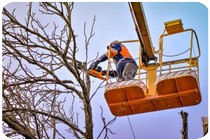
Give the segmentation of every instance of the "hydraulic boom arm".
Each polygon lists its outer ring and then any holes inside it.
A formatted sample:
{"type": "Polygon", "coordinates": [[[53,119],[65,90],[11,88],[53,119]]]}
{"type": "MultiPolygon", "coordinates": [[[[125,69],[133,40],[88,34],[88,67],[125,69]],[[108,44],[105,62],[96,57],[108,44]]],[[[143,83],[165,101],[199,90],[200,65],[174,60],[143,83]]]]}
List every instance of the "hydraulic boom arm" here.
{"type": "Polygon", "coordinates": [[[150,60],[155,60],[156,58],[155,56],[153,47],[149,32],[149,31],[146,19],[143,9],[142,3],[136,2],[130,2],[129,5],[132,15],[133,20],[134,20],[136,31],[142,47],[142,59],[146,66],[150,60]]]}

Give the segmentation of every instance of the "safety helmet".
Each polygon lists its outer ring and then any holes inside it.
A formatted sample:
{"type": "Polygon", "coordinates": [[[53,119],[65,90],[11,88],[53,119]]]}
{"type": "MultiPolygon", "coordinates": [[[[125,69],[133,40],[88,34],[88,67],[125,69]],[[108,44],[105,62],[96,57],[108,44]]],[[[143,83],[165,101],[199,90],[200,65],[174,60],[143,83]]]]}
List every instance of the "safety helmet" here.
{"type": "Polygon", "coordinates": [[[121,43],[117,40],[113,41],[110,43],[111,44],[107,46],[107,51],[109,48],[109,46],[113,46],[115,44],[119,44],[121,43]]]}
{"type": "Polygon", "coordinates": [[[110,43],[112,44],[119,44],[121,43],[117,40],[114,41],[110,43]]]}

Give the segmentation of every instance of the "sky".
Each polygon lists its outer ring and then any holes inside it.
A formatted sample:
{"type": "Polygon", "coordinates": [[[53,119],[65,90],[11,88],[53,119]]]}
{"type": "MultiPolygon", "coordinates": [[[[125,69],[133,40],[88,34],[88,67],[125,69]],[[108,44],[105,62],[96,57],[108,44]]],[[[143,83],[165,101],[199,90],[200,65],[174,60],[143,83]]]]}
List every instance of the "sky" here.
{"type": "MultiPolygon", "coordinates": [[[[182,128],[182,120],[179,112],[182,110],[188,113],[188,136],[189,140],[199,140],[203,139],[202,117],[210,117],[210,113],[209,109],[210,103],[209,87],[207,84],[210,77],[208,73],[210,67],[208,63],[210,50],[209,43],[210,45],[210,15],[209,11],[210,7],[210,1],[208,0],[142,0],[143,6],[151,36],[152,42],[157,51],[159,41],[159,37],[162,33],[164,28],[164,22],[176,19],[181,19],[183,23],[184,28],[191,28],[195,30],[199,39],[201,50],[201,56],[199,60],[200,72],[200,87],[202,95],[202,101],[199,105],[188,107],[180,108],[148,113],[133,115],[129,116],[129,121],[127,116],[117,118],[116,122],[109,127],[116,134],[108,136],[111,140],[126,139],[134,139],[129,123],[130,119],[135,136],[137,140],[177,140],[182,138],[180,131],[182,128]]],[[[112,1],[102,0],[91,0],[87,1],[81,0],[77,0],[75,4],[75,19],[74,23],[76,28],[75,32],[81,35],[80,29],[77,30],[78,27],[82,29],[85,21],[88,28],[90,28],[93,20],[93,17],[96,16],[96,21],[94,30],[95,34],[94,38],[90,41],[89,56],[89,60],[94,59],[98,53],[100,55],[106,51],[106,47],[112,40],[128,40],[137,39],[136,33],[134,29],[134,23],[133,23],[128,5],[127,0],[116,0],[112,1]]],[[[92,103],[94,114],[95,135],[97,135],[97,130],[101,130],[100,111],[100,106],[104,107],[104,114],[108,121],[114,117],[109,110],[108,106],[104,98],[104,88],[101,88],[97,93],[92,103]]],[[[97,87],[100,81],[92,77],[93,87],[92,91],[94,91],[94,87],[97,87]]],[[[128,49],[132,52],[138,51],[137,47],[131,47],[128,49]]],[[[78,38],[82,39],[82,36],[78,36],[78,38]]]]}
{"type": "MultiPolygon", "coordinates": [[[[201,56],[199,60],[200,76],[200,85],[202,96],[202,101],[199,105],[181,108],[134,115],[129,116],[136,138],[141,139],[181,139],[181,135],[180,131],[182,127],[182,121],[179,112],[182,110],[189,113],[188,119],[189,137],[191,139],[202,138],[203,133],[201,117],[208,116],[208,40],[208,9],[204,4],[197,2],[143,2],[143,6],[151,36],[152,42],[156,50],[158,49],[159,37],[163,32],[164,28],[164,22],[176,19],[181,19],[183,23],[184,28],[191,28],[195,30],[199,40],[201,51],[201,56]]],[[[86,21],[87,29],[87,34],[93,22],[93,17],[96,16],[96,22],[94,28],[95,35],[90,42],[89,53],[89,60],[93,60],[97,54],[102,55],[106,50],[107,45],[114,40],[121,40],[119,41],[137,39],[137,37],[128,4],[127,2],[75,2],[74,11],[72,18],[72,22],[75,33],[78,35],[77,42],[80,50],[77,56],[78,59],[86,59],[82,57],[84,42],[83,30],[84,24],[86,21]]],[[[102,125],[100,117],[100,106],[103,107],[106,120],[110,120],[114,117],[109,110],[108,106],[104,97],[104,88],[101,88],[94,97],[92,101],[93,116],[94,122],[94,135],[97,136],[101,129],[102,125]]],[[[111,133],[108,137],[114,139],[119,138],[132,139],[133,137],[127,117],[119,117],[114,124],[110,126],[111,130],[117,134],[113,135],[111,133]]],[[[138,49],[138,44],[134,43],[128,45],[129,50],[135,59],[137,57],[138,49]]],[[[92,85],[92,94],[101,82],[100,80],[91,77],[92,85]]],[[[14,6],[18,9],[21,8],[21,4],[13,3],[8,6],[14,6]]],[[[104,63],[100,65],[105,69],[107,63],[104,63]]],[[[175,46],[172,51],[179,52],[175,46]]]]}

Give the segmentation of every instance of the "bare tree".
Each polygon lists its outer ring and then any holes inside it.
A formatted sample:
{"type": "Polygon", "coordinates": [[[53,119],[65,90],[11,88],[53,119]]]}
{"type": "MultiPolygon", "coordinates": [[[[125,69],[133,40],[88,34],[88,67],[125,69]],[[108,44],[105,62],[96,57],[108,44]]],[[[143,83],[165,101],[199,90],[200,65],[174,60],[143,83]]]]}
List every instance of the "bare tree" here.
{"type": "MultiPolygon", "coordinates": [[[[3,8],[2,31],[3,29],[2,42],[3,67],[2,74],[2,85],[3,109],[2,113],[3,123],[3,132],[9,137],[22,137],[34,139],[37,138],[79,138],[94,138],[93,131],[93,122],[92,115],[91,100],[97,91],[91,96],[90,92],[91,84],[87,66],[88,62],[88,51],[89,43],[94,34],[93,30],[95,22],[95,16],[92,23],[90,34],[86,35],[86,23],[84,27],[85,45],[85,60],[82,61],[77,59],[78,47],[75,34],[71,24],[72,18],[71,16],[74,4],[65,2],[55,3],[44,2],[46,3],[29,3],[27,16],[21,19],[25,21],[17,20],[15,9],[11,12],[3,8]],[[45,23],[40,19],[41,15],[44,18],[56,18],[60,24],[53,22],[45,23]]],[[[98,137],[104,132],[105,138],[108,138],[108,126],[113,120],[107,123],[102,116],[102,122],[104,126],[98,137]]]]}
{"type": "Polygon", "coordinates": [[[182,139],[188,139],[188,113],[183,111],[182,109],[179,113],[181,115],[182,121],[182,128],[181,132],[182,136],[182,139]]]}
{"type": "Polygon", "coordinates": [[[203,136],[205,136],[208,132],[208,117],[202,117],[202,121],[203,131],[203,136]]]}

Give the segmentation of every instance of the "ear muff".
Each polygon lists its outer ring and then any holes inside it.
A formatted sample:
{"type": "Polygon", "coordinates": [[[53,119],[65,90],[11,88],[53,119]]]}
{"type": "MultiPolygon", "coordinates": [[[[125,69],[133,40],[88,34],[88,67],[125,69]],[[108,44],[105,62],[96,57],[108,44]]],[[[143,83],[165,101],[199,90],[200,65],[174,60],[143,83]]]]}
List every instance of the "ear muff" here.
{"type": "Polygon", "coordinates": [[[109,50],[109,46],[107,46],[107,50],[109,50]]]}

